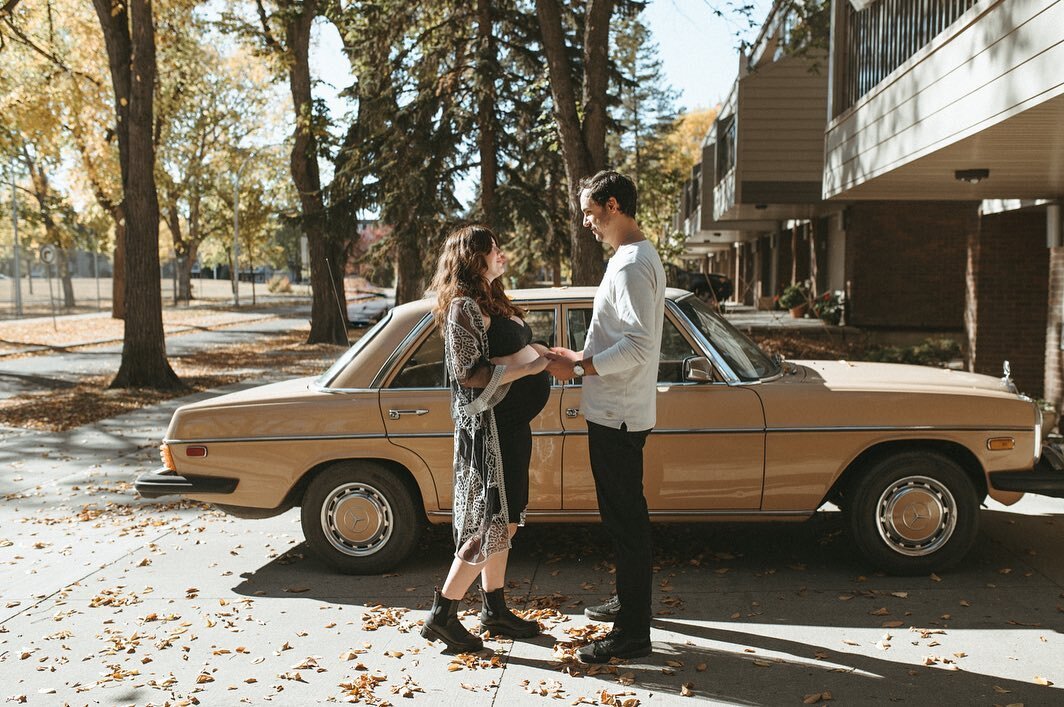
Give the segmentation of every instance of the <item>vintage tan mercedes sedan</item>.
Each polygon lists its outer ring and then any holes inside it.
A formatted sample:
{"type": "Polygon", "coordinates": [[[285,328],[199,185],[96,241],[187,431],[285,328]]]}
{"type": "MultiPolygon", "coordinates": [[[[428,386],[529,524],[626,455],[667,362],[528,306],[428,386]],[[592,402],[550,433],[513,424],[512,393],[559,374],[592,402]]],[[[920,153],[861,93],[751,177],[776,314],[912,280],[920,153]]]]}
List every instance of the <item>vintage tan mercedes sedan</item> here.
{"type": "MultiPolygon", "coordinates": [[[[1009,505],[1027,492],[1064,496],[1064,465],[1057,449],[1042,445],[1042,416],[1034,401],[1017,393],[1010,379],[926,367],[842,361],[784,361],[772,358],[698,298],[683,290],[668,290],[659,374],[657,425],[646,446],[645,486],[652,517],[660,521],[802,521],[830,501],[843,510],[857,545],[874,566],[896,573],[925,573],[958,562],[975,542],[981,502],[988,496],[1009,505]]],[[[174,414],[161,449],[166,468],[139,476],[135,487],[145,498],[176,494],[211,503],[239,517],[269,517],[299,505],[306,543],[339,572],[376,574],[396,566],[411,552],[425,523],[448,523],[452,504],[452,425],[441,337],[431,317],[429,299],[395,307],[322,375],[266,385],[183,406],[174,414]]],[[[554,383],[547,406],[534,421],[529,521],[585,522],[598,520],[579,383],[554,383]]],[[[581,351],[591,315],[593,287],[514,291],[538,340],[581,351]]]]}

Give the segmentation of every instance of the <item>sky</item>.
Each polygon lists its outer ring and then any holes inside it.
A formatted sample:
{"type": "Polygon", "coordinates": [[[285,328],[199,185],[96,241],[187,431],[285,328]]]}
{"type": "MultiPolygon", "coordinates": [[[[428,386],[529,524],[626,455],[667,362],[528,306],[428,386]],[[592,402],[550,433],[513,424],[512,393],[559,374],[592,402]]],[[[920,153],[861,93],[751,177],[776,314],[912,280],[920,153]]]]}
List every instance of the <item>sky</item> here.
{"type": "MultiPolygon", "coordinates": [[[[680,92],[679,106],[686,109],[713,106],[726,96],[738,72],[737,31],[748,41],[754,38],[757,29],[747,31],[741,21],[724,19],[714,15],[711,8],[719,5],[708,0],[651,0],[642,16],[658,45],[667,81],[680,92]]],[[[341,106],[335,95],[352,81],[347,64],[342,58],[340,41],[334,27],[322,21],[317,27],[315,44],[311,60],[315,75],[326,83],[319,91],[333,107],[341,106]]],[[[770,3],[766,0],[755,0],[756,18],[759,25],[770,3]]]]}
{"type": "MultiPolygon", "coordinates": [[[[740,38],[751,42],[756,36],[757,28],[748,29],[743,21],[720,18],[713,13],[713,7],[726,7],[727,0],[720,0],[720,4],[712,0],[651,0],[642,15],[658,46],[666,79],[679,93],[678,108],[689,110],[714,106],[726,96],[737,75],[739,66],[738,45],[740,38]]],[[[324,82],[315,87],[315,94],[326,100],[334,116],[342,115],[347,109],[337,94],[353,82],[348,64],[343,57],[339,36],[333,26],[321,20],[315,28],[311,60],[313,76],[324,82]]],[[[771,4],[771,0],[751,0],[755,7],[755,19],[759,27],[771,4]]],[[[465,202],[470,196],[471,185],[460,185],[459,199],[465,202]]],[[[323,178],[327,180],[332,176],[324,173],[331,165],[323,164],[323,178]]]]}
{"type": "MultiPolygon", "coordinates": [[[[680,106],[689,110],[700,107],[710,107],[721,101],[727,94],[738,73],[738,42],[740,37],[750,42],[756,37],[757,29],[747,29],[744,22],[720,18],[713,14],[710,3],[705,0],[652,0],[642,16],[657,42],[667,81],[681,93],[680,106]]],[[[770,3],[755,0],[755,19],[759,26],[765,15],[770,3]]]]}

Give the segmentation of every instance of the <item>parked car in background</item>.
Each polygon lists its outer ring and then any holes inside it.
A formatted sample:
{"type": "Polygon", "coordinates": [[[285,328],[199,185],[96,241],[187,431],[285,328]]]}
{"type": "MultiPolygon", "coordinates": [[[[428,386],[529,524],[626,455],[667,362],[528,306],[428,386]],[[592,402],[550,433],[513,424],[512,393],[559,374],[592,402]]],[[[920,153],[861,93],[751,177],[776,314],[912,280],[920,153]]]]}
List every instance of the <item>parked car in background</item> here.
{"type": "Polygon", "coordinates": [[[724,309],[724,304],[734,293],[734,284],[730,277],[717,273],[704,273],[696,271],[689,271],[671,263],[665,264],[666,280],[669,286],[689,290],[704,301],[715,304],[722,313],[724,309]]]}
{"type": "MultiPolygon", "coordinates": [[[[1025,491],[1064,497],[1064,465],[1056,448],[1043,446],[1041,409],[1014,388],[1010,379],[919,366],[841,361],[785,361],[771,357],[692,292],[669,288],[658,373],[657,423],[645,446],[645,489],[654,521],[802,521],[830,502],[840,508],[867,563],[894,573],[925,574],[960,561],[976,541],[980,503],[989,496],[1006,505],[1018,501],[1025,491]]],[[[135,487],[146,498],[178,493],[242,517],[269,517],[299,505],[307,545],[340,572],[376,574],[397,566],[414,548],[424,523],[448,523],[452,506],[453,426],[443,344],[427,299],[394,307],[323,375],[261,386],[182,406],[174,414],[162,445],[163,469],[139,477],[135,487]]],[[[588,461],[587,428],[581,413],[581,385],[578,381],[553,383],[547,405],[534,421],[528,521],[585,522],[598,520],[595,488],[588,461]]],[[[591,318],[593,287],[513,291],[511,296],[524,308],[535,339],[581,351],[591,318]]]]}
{"type": "Polygon", "coordinates": [[[361,327],[373,325],[382,319],[386,313],[395,306],[395,295],[384,292],[358,292],[354,297],[348,300],[347,308],[349,321],[352,325],[361,327]]]}

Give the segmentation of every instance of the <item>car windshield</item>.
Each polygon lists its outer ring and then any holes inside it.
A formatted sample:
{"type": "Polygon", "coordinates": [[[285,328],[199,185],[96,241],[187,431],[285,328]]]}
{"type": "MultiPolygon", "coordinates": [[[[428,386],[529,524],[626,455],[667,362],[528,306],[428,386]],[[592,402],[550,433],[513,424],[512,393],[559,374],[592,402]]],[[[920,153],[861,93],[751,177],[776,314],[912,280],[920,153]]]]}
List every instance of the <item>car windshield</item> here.
{"type": "Polygon", "coordinates": [[[391,314],[389,313],[368,330],[327,370],[314,382],[321,387],[328,387],[332,381],[350,362],[365,345],[378,333],[383,329],[391,318],[391,314]]]}
{"type": "Polygon", "coordinates": [[[700,299],[691,294],[676,301],[676,305],[704,336],[724,359],[739,378],[745,381],[752,381],[774,376],[779,373],[779,366],[759,348],[757,344],[717,313],[713,311],[700,299]]]}

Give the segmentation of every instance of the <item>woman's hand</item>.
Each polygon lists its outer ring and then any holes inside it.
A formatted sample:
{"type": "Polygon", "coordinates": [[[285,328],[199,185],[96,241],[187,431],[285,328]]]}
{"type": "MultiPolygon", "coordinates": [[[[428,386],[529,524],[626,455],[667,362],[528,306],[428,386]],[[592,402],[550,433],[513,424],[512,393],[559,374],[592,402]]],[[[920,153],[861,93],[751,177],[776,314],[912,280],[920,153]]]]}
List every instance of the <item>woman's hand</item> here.
{"type": "Polygon", "coordinates": [[[545,370],[550,362],[550,360],[544,356],[539,356],[538,358],[526,364],[528,367],[528,371],[526,375],[535,375],[545,370]]]}

